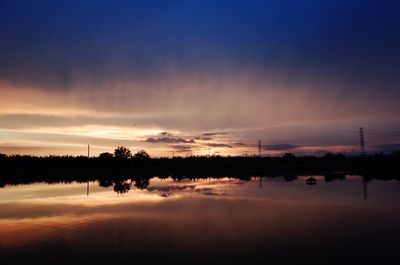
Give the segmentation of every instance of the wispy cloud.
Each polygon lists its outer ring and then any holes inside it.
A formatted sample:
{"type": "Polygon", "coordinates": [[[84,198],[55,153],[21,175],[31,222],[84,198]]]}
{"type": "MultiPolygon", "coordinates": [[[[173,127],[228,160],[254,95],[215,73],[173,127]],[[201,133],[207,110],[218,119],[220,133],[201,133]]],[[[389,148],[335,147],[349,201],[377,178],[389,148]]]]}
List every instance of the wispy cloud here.
{"type": "Polygon", "coordinates": [[[212,147],[218,147],[229,148],[233,148],[232,146],[228,144],[218,143],[210,143],[206,144],[207,146],[212,147]]]}
{"type": "Polygon", "coordinates": [[[192,152],[193,150],[191,146],[189,145],[170,145],[170,147],[174,149],[176,152],[180,152],[185,153],[192,152]]]}
{"type": "Polygon", "coordinates": [[[386,144],[373,146],[374,151],[377,150],[381,151],[385,153],[391,153],[396,151],[400,151],[400,143],[393,143],[391,144],[386,144]]]}
{"type": "Polygon", "coordinates": [[[165,131],[164,132],[160,132],[160,135],[165,136],[169,136],[167,137],[172,136],[173,136],[173,133],[165,131]]]}
{"type": "Polygon", "coordinates": [[[227,135],[231,133],[227,132],[214,132],[212,133],[203,133],[202,135],[206,137],[215,136],[223,135],[227,135]]]}
{"type": "Polygon", "coordinates": [[[289,150],[294,149],[298,147],[297,145],[289,144],[274,144],[270,145],[265,145],[262,147],[266,150],[271,150],[275,151],[284,150],[289,150]]]}
{"type": "Polygon", "coordinates": [[[245,144],[240,142],[236,142],[234,143],[231,144],[238,147],[243,147],[248,145],[245,144]]]}
{"type": "Polygon", "coordinates": [[[188,140],[181,138],[180,138],[162,137],[160,138],[149,138],[145,140],[145,142],[152,143],[194,143],[196,142],[192,139],[188,140]]]}

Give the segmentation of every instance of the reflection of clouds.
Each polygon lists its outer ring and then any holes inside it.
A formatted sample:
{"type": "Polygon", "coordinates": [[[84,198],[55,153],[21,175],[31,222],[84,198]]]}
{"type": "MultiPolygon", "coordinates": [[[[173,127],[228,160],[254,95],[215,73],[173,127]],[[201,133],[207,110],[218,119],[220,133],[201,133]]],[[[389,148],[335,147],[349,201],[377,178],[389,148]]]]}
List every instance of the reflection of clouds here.
{"type": "Polygon", "coordinates": [[[169,197],[173,195],[186,195],[190,196],[196,194],[203,195],[224,196],[228,196],[230,187],[246,183],[244,181],[235,179],[227,178],[222,178],[220,179],[188,179],[172,180],[168,180],[164,182],[159,182],[155,185],[149,187],[145,189],[151,193],[155,193],[163,197],[169,197]]]}
{"type": "Polygon", "coordinates": [[[197,186],[193,185],[184,185],[182,186],[166,186],[162,187],[158,186],[148,187],[147,190],[150,191],[161,191],[165,192],[178,190],[193,189],[197,186]]]}
{"type": "Polygon", "coordinates": [[[195,189],[195,192],[205,195],[212,196],[225,196],[230,195],[227,193],[223,193],[220,191],[215,190],[217,189],[211,188],[207,187],[209,188],[201,188],[195,189]]]}
{"type": "Polygon", "coordinates": [[[195,185],[170,185],[168,186],[158,186],[148,187],[147,189],[148,191],[153,193],[157,193],[162,197],[169,197],[173,195],[195,194],[208,195],[212,195],[216,196],[221,195],[228,195],[227,193],[223,193],[219,192],[214,188],[210,187],[199,187],[195,185]]]}
{"type": "Polygon", "coordinates": [[[147,187],[147,191],[151,192],[160,193],[161,193],[160,196],[165,197],[167,197],[173,194],[183,191],[191,190],[195,189],[196,186],[194,185],[183,185],[179,186],[157,186],[147,187]]]}

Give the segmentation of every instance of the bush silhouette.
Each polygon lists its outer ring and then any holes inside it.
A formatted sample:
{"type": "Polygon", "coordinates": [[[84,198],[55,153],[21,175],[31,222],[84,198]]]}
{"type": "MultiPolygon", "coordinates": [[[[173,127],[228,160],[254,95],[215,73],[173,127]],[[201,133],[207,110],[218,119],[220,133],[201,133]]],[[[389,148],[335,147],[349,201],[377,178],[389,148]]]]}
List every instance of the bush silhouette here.
{"type": "Polygon", "coordinates": [[[108,159],[114,157],[114,156],[113,154],[108,152],[104,152],[104,153],[99,154],[99,158],[106,159],[108,159]]]}
{"type": "Polygon", "coordinates": [[[121,146],[117,147],[114,151],[114,156],[117,158],[121,158],[126,159],[131,157],[132,155],[131,156],[131,151],[127,148],[123,146],[121,146]]]}
{"type": "Polygon", "coordinates": [[[133,157],[134,159],[138,159],[142,160],[146,159],[150,159],[150,155],[145,151],[143,150],[141,150],[137,152],[133,157]]]}

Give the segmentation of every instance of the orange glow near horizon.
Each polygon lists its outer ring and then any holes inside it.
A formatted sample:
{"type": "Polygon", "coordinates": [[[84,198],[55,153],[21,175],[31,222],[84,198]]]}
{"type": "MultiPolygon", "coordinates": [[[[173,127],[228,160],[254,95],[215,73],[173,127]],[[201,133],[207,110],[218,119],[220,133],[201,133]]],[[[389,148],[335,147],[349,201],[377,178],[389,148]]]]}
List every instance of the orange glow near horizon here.
{"type": "MultiPolygon", "coordinates": [[[[195,84],[187,77],[182,77],[172,84],[178,83],[182,86],[174,89],[177,96],[158,91],[151,85],[148,92],[136,95],[135,90],[141,84],[121,83],[115,91],[98,90],[94,93],[88,84],[80,83],[80,89],[75,88],[51,91],[28,87],[20,87],[0,81],[0,153],[36,155],[85,155],[87,143],[91,145],[91,155],[97,155],[102,152],[112,152],[118,146],[126,146],[134,152],[144,149],[152,156],[221,155],[226,156],[246,155],[250,156],[258,154],[257,141],[261,138],[264,146],[294,143],[294,148],[284,150],[263,148],[262,155],[278,155],[288,152],[300,154],[327,152],[350,152],[357,149],[357,135],[344,135],[339,132],[337,140],[324,143],[325,135],[337,127],[347,128],[355,123],[348,113],[339,119],[326,120],[326,114],[331,115],[331,111],[320,112],[318,108],[311,103],[314,95],[305,89],[296,90],[277,86],[272,90],[247,93],[241,89],[252,80],[244,78],[236,83],[231,80],[224,80],[218,90],[213,89],[218,83],[213,79],[200,85],[195,84]],[[351,138],[353,143],[341,144],[342,138],[348,142],[351,138]],[[236,106],[242,106],[240,112],[236,111],[236,106]],[[149,138],[157,139],[150,143],[149,138]],[[312,134],[318,135],[310,140],[312,134]]],[[[396,143],[397,139],[392,137],[388,143],[396,143]]],[[[381,118],[377,115],[374,120],[381,122],[381,118]]],[[[367,143],[381,142],[369,139],[367,143]]]]}

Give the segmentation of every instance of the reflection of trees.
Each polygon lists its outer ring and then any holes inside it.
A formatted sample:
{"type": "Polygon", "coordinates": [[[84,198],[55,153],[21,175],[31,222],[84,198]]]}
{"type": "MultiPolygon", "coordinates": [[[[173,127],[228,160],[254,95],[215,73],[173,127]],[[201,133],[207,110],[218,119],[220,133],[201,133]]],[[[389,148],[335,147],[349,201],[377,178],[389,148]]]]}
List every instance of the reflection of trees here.
{"type": "Polygon", "coordinates": [[[250,176],[241,176],[237,178],[243,181],[251,181],[252,179],[252,177],[250,176]]]}
{"type": "Polygon", "coordinates": [[[113,185],[113,181],[111,180],[99,180],[98,183],[99,181],[99,186],[104,187],[109,187],[113,185]]]}
{"type": "Polygon", "coordinates": [[[125,181],[115,181],[114,186],[114,191],[120,194],[126,193],[130,190],[131,186],[131,183],[129,183],[125,181]]]}
{"type": "Polygon", "coordinates": [[[130,180],[130,181],[126,179],[124,180],[108,180],[104,179],[102,180],[98,180],[99,186],[104,187],[108,187],[113,186],[113,190],[118,193],[121,194],[129,192],[131,188],[133,183],[136,188],[140,189],[144,189],[148,187],[150,183],[150,177],[136,177],[130,180]]]}
{"type": "Polygon", "coordinates": [[[285,175],[283,178],[288,182],[293,181],[297,179],[297,175],[285,175]]]}
{"type": "Polygon", "coordinates": [[[149,183],[149,178],[145,177],[140,177],[135,179],[134,180],[134,186],[139,189],[144,189],[148,187],[149,183]]]}
{"type": "Polygon", "coordinates": [[[309,185],[316,185],[317,184],[317,180],[313,177],[310,177],[306,179],[306,184],[309,185]]]}
{"type": "Polygon", "coordinates": [[[338,180],[346,180],[346,174],[342,173],[329,173],[331,174],[326,173],[324,177],[325,181],[326,182],[330,182],[338,180]]]}

